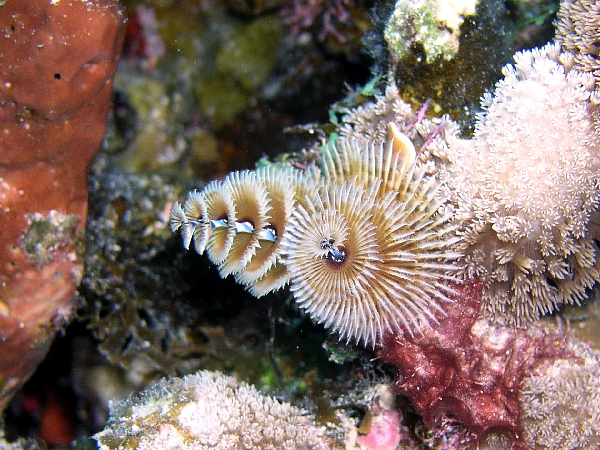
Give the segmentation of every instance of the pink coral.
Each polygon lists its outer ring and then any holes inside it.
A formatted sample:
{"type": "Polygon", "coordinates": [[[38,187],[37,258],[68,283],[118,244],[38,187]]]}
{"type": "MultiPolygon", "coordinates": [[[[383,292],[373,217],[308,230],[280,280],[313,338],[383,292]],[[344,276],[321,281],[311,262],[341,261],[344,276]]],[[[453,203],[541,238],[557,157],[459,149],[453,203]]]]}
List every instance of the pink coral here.
{"type": "Polygon", "coordinates": [[[457,293],[454,306],[448,309],[448,316],[440,320],[439,325],[425,330],[422,335],[414,336],[404,333],[387,336],[382,347],[381,358],[399,368],[399,377],[396,387],[398,393],[408,396],[428,427],[439,425],[444,417],[451,416],[462,424],[479,440],[492,430],[507,433],[514,445],[528,448],[523,441],[519,420],[521,412],[519,397],[522,380],[535,363],[543,359],[570,356],[563,350],[564,336],[532,327],[528,331],[505,327],[493,327],[483,321],[476,321],[481,300],[481,282],[469,282],[454,287],[457,293]]]}
{"type": "Polygon", "coordinates": [[[284,19],[285,23],[291,26],[291,32],[293,36],[297,35],[304,29],[310,28],[316,23],[321,23],[321,29],[317,37],[319,41],[323,41],[332,36],[340,42],[345,42],[346,38],[342,32],[338,29],[340,23],[344,23],[350,20],[352,16],[349,10],[353,2],[350,0],[292,0],[287,6],[282,9],[281,13],[284,19]]]}
{"type": "MultiPolygon", "coordinates": [[[[356,442],[364,448],[371,450],[395,450],[402,441],[404,449],[407,444],[412,449],[415,445],[408,427],[402,425],[403,417],[402,412],[396,407],[396,396],[393,392],[392,387],[388,384],[383,384],[373,387],[373,391],[368,392],[373,395],[368,403],[369,408],[359,427],[356,442]]],[[[353,442],[347,443],[347,446],[354,446],[353,442]]]]}
{"type": "Polygon", "coordinates": [[[390,409],[377,414],[373,417],[371,426],[367,434],[357,438],[357,442],[368,449],[377,450],[392,450],[396,449],[401,440],[400,425],[401,418],[400,413],[397,409],[390,409]]]}

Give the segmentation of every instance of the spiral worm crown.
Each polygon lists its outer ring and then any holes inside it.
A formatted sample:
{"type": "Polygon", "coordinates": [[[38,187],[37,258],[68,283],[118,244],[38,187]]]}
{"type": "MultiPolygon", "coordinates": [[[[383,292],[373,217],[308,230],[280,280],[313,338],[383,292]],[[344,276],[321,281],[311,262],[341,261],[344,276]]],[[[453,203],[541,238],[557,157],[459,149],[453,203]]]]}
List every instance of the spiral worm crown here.
{"type": "Polygon", "coordinates": [[[447,285],[454,267],[452,262],[461,255],[451,250],[456,243],[455,228],[439,194],[440,185],[434,177],[426,176],[424,168],[416,164],[415,150],[410,141],[391,125],[389,142],[383,146],[355,140],[341,140],[323,152],[321,170],[303,171],[270,167],[253,171],[232,172],[223,182],[211,182],[202,192],[192,191],[183,206],[175,203],[171,212],[171,229],[180,230],[186,249],[193,243],[199,253],[206,251],[223,276],[231,274],[254,295],[259,297],[288,284],[298,304],[317,322],[338,333],[341,339],[354,340],[373,346],[384,333],[402,330],[418,332],[444,314],[443,305],[451,302],[447,285]]]}

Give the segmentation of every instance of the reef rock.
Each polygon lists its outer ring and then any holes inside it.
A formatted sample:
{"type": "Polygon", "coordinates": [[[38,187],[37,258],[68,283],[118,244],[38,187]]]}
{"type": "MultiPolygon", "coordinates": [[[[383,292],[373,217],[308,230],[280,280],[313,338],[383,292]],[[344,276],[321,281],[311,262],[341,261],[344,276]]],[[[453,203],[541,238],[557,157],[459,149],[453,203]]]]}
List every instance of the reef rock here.
{"type": "Polygon", "coordinates": [[[82,266],[78,248],[87,213],[87,171],[104,135],[106,118],[111,102],[112,81],[124,36],[124,15],[116,2],[111,0],[78,1],[74,0],[7,0],[0,3],[0,226],[2,233],[0,240],[0,402],[0,410],[6,405],[15,389],[25,381],[45,355],[56,331],[62,327],[71,315],[75,290],[81,278],[82,266]]]}

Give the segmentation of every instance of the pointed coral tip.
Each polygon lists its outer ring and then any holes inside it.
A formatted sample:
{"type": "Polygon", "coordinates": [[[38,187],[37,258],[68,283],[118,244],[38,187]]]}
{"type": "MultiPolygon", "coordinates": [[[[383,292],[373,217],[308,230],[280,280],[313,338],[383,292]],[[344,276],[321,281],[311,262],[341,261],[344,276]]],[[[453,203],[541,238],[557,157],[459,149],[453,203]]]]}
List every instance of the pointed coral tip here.
{"type": "Polygon", "coordinates": [[[397,154],[404,160],[407,167],[410,167],[416,159],[416,150],[411,140],[405,134],[400,131],[395,123],[391,122],[388,125],[388,143],[391,145],[393,153],[397,154]]]}

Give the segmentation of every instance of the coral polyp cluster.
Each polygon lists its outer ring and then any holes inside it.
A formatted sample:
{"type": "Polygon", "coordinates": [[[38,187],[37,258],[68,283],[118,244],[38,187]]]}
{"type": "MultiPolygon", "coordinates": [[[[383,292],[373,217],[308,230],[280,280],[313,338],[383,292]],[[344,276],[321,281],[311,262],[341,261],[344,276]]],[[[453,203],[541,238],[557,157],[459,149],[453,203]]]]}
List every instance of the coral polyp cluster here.
{"type": "Polygon", "coordinates": [[[101,450],[119,450],[129,448],[148,449],[155,448],[191,450],[217,449],[222,450],[237,448],[252,449],[328,449],[329,444],[323,430],[306,411],[262,394],[254,387],[237,381],[234,377],[226,376],[218,372],[202,371],[182,378],[164,379],[149,386],[141,393],[110,404],[111,417],[106,428],[94,436],[101,450]]]}
{"type": "MultiPolygon", "coordinates": [[[[384,139],[387,123],[393,121],[410,137],[421,152],[418,157],[443,182],[444,196],[455,209],[453,218],[459,226],[457,249],[463,254],[457,263],[458,274],[466,280],[474,278],[484,282],[481,310],[485,316],[500,324],[526,325],[566,304],[580,304],[587,298],[588,292],[600,278],[599,241],[600,235],[598,207],[600,203],[599,178],[598,92],[592,71],[578,70],[577,58],[556,44],[549,44],[543,48],[517,53],[514,64],[504,67],[504,78],[497,83],[495,91],[482,98],[483,112],[478,116],[474,138],[460,139],[458,124],[446,117],[430,120],[413,111],[393,84],[371,102],[349,111],[339,129],[342,136],[355,139],[362,135],[379,143],[384,139]]],[[[577,19],[566,16],[564,20],[578,23],[577,19]]]]}
{"type": "Polygon", "coordinates": [[[424,167],[417,165],[414,147],[409,139],[390,125],[390,137],[385,145],[374,144],[358,139],[344,139],[323,149],[321,168],[311,167],[304,172],[273,168],[231,173],[223,182],[212,182],[201,192],[191,192],[184,205],[174,204],[171,214],[171,228],[181,231],[186,248],[193,240],[198,253],[206,252],[223,277],[232,274],[257,297],[290,283],[296,300],[314,320],[337,332],[340,337],[373,346],[384,333],[406,330],[411,334],[437,321],[437,317],[444,314],[443,304],[451,301],[447,284],[452,266],[449,262],[460,255],[449,248],[455,243],[455,226],[450,223],[451,212],[445,208],[437,179],[425,174],[424,167]]]}
{"type": "Polygon", "coordinates": [[[600,141],[592,117],[590,100],[594,86],[593,76],[572,69],[572,55],[561,52],[559,46],[552,44],[545,47],[515,55],[515,64],[504,67],[505,78],[497,84],[494,96],[485,96],[482,102],[486,113],[479,118],[474,140],[451,139],[448,156],[453,160],[446,173],[448,184],[463,219],[461,247],[465,255],[465,277],[476,276],[485,283],[483,310],[500,323],[528,324],[562,304],[578,304],[587,297],[586,290],[592,287],[600,277],[597,240],[600,236],[598,209],[600,203],[598,151],[600,141]]]}

